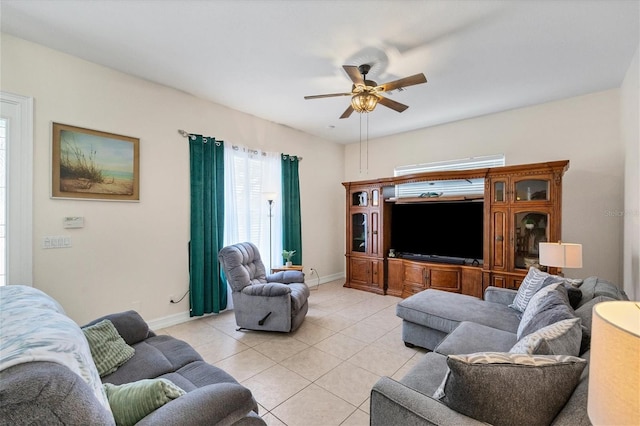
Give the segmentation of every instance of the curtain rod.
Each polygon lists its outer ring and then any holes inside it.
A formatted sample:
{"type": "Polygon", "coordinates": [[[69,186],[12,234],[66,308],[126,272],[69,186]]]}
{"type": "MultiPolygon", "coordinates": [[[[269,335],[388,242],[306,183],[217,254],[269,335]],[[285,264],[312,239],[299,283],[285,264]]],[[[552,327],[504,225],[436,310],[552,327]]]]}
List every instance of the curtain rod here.
{"type": "MultiPolygon", "coordinates": [[[[190,138],[195,139],[195,135],[187,132],[181,129],[178,129],[178,133],[182,136],[186,138],[190,138]]],[[[256,154],[257,154],[261,151],[249,148],[248,147],[249,152],[256,154]]],[[[232,149],[236,150],[240,149],[240,147],[236,145],[232,145],[232,149]]],[[[299,161],[302,161],[302,157],[299,156],[297,157],[299,161]]],[[[264,153],[263,151],[263,155],[267,155],[264,153]]]]}

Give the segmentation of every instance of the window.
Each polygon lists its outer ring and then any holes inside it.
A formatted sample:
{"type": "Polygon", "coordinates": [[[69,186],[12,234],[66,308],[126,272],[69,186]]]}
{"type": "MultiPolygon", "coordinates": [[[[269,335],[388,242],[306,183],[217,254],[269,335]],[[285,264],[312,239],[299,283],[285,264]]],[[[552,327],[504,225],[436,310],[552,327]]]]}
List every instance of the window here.
{"type": "MultiPolygon", "coordinates": [[[[396,198],[407,197],[418,197],[424,194],[435,193],[447,196],[466,195],[480,195],[484,193],[484,178],[477,178],[479,179],[430,181],[412,183],[396,185],[395,192],[396,198]]],[[[394,172],[394,177],[417,173],[454,170],[468,170],[482,168],[505,166],[505,158],[503,154],[495,155],[437,162],[395,167],[394,172]]]]}
{"type": "Polygon", "coordinates": [[[6,142],[7,120],[4,118],[0,118],[0,285],[6,285],[6,203],[6,142]]]}
{"type": "Polygon", "coordinates": [[[33,170],[33,99],[0,91],[0,118],[2,122],[2,145],[4,154],[2,160],[2,191],[0,189],[2,226],[1,250],[3,266],[2,284],[15,284],[32,285],[32,192],[33,170]]]}
{"type": "Polygon", "coordinates": [[[281,210],[279,202],[281,189],[281,165],[280,154],[263,152],[237,146],[230,146],[225,143],[225,209],[224,246],[246,241],[253,242],[258,247],[264,264],[267,269],[280,265],[282,261],[282,237],[281,210]],[[277,193],[271,211],[265,193],[277,193]]]}

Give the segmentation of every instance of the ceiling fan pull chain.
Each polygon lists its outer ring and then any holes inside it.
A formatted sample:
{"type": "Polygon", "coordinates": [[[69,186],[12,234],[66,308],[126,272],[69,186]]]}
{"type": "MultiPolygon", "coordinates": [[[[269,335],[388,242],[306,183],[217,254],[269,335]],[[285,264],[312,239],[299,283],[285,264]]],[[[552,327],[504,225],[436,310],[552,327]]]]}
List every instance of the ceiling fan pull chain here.
{"type": "Polygon", "coordinates": [[[359,151],[360,149],[359,156],[359,173],[362,174],[362,114],[360,114],[360,118],[359,121],[360,125],[359,134],[359,151]]]}
{"type": "Polygon", "coordinates": [[[366,172],[368,175],[369,155],[369,114],[366,114],[366,172]]]}

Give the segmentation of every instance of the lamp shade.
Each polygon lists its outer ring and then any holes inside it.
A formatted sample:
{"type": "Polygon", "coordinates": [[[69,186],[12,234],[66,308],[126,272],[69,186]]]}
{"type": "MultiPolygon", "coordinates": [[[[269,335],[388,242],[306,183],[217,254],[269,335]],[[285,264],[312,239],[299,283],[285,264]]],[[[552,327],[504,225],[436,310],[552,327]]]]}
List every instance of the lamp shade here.
{"type": "Polygon", "coordinates": [[[275,192],[264,192],[263,195],[267,201],[274,201],[277,197],[277,193],[275,192]]]}
{"type": "Polygon", "coordinates": [[[588,414],[593,425],[637,425],[640,420],[640,302],[611,301],[596,304],[593,309],[590,366],[589,367],[588,414]]]}
{"type": "Polygon", "coordinates": [[[541,265],[565,268],[582,268],[582,244],[565,243],[560,242],[556,243],[539,243],[539,262],[541,265]]]}
{"type": "Polygon", "coordinates": [[[353,96],[351,100],[351,104],[354,110],[360,113],[367,113],[373,111],[375,108],[379,99],[376,95],[368,92],[362,92],[353,96]]]}

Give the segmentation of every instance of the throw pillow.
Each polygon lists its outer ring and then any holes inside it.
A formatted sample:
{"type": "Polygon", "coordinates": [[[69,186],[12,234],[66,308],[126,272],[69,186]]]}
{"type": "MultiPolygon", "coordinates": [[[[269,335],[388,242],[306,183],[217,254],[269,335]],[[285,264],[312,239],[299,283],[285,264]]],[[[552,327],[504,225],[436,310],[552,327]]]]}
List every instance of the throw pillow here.
{"type": "Polygon", "coordinates": [[[570,356],[542,356],[489,352],[464,355],[450,355],[447,359],[449,371],[434,396],[452,409],[473,418],[496,426],[549,424],[567,402],[578,383],[582,372],[586,365],[586,360],[570,356]],[[505,404],[504,397],[508,396],[509,402],[505,404]]]}
{"type": "Polygon", "coordinates": [[[590,349],[591,330],[592,324],[593,307],[598,303],[606,301],[612,301],[617,300],[612,298],[604,296],[598,296],[585,303],[575,310],[575,315],[581,319],[582,327],[582,340],[580,354],[582,354],[590,349]]]}
{"type": "Polygon", "coordinates": [[[531,267],[520,286],[512,304],[508,306],[521,312],[524,312],[530,300],[539,290],[545,286],[545,279],[546,280],[550,279],[546,285],[548,285],[559,281],[549,274],[541,271],[534,267],[531,267]]]}
{"type": "Polygon", "coordinates": [[[563,284],[568,294],[568,298],[570,306],[574,309],[576,309],[580,303],[582,299],[582,291],[578,288],[566,281],[563,284]]]}
{"type": "Polygon", "coordinates": [[[575,312],[569,303],[567,288],[563,285],[558,285],[555,290],[547,293],[546,297],[542,298],[533,317],[524,325],[520,331],[520,338],[537,331],[545,327],[563,320],[576,318],[575,312]]]}
{"type": "Polygon", "coordinates": [[[127,344],[118,333],[114,325],[108,320],[104,320],[96,324],[86,327],[82,329],[88,342],[93,360],[100,376],[103,377],[117,370],[117,368],[130,359],[134,355],[135,350],[127,344]]]}
{"type": "Polygon", "coordinates": [[[557,289],[562,284],[558,283],[554,283],[543,288],[533,295],[528,304],[523,314],[517,330],[517,339],[520,340],[524,335],[522,334],[524,329],[543,306],[546,298],[549,294],[557,289]]]}
{"type": "Polygon", "coordinates": [[[155,410],[167,403],[187,393],[169,380],[160,378],[161,379],[146,379],[121,385],[115,385],[107,383],[103,385],[117,425],[122,426],[133,425],[155,410]]]}
{"type": "Polygon", "coordinates": [[[510,353],[536,355],[565,355],[578,356],[580,352],[582,334],[582,330],[579,317],[560,321],[544,327],[533,333],[526,335],[521,339],[511,348],[510,353]]]}

